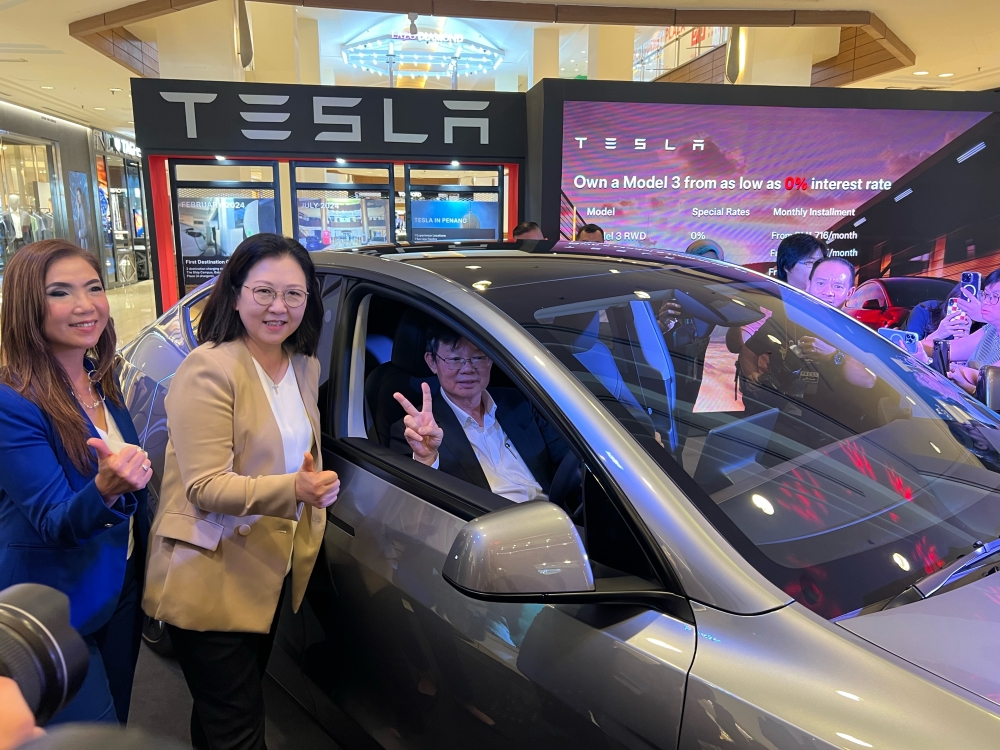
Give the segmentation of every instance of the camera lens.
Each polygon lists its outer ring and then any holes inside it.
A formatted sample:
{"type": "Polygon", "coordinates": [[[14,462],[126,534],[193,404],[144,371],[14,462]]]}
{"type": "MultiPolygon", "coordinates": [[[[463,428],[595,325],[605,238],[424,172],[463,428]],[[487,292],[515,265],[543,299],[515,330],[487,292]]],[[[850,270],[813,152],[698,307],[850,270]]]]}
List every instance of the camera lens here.
{"type": "Polygon", "coordinates": [[[87,645],[70,624],[68,596],[58,590],[40,584],[19,584],[0,591],[0,675],[12,678],[18,685],[38,724],[43,725],[74,697],[86,677],[89,661],[87,645]]]}

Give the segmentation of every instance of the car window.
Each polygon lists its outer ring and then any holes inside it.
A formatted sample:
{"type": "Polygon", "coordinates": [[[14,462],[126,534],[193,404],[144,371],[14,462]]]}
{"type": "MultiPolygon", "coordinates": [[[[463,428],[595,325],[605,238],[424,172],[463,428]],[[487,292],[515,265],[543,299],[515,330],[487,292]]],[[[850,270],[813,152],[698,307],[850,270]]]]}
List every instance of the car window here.
{"type": "Polygon", "coordinates": [[[876,283],[872,283],[871,286],[870,298],[878,301],[881,306],[888,306],[888,301],[884,290],[880,284],[876,283]]]}
{"type": "Polygon", "coordinates": [[[865,300],[871,298],[870,293],[872,284],[862,284],[847,301],[845,304],[845,309],[860,309],[862,306],[865,300]]]}
{"type": "MultiPolygon", "coordinates": [[[[467,426],[476,447],[461,429],[468,415],[446,402],[442,386],[449,376],[443,371],[456,365],[440,361],[438,378],[429,368],[425,358],[428,329],[455,330],[446,318],[437,318],[390,297],[368,294],[359,303],[350,356],[346,435],[356,446],[360,439],[376,452],[388,448],[404,460],[394,464],[418,481],[453,486],[456,477],[479,492],[496,492],[496,501],[482,510],[490,510],[529,498],[515,492],[517,485],[538,484],[530,499],[546,499],[562,507],[583,532],[580,536],[600,554],[595,560],[609,570],[656,582],[653,568],[628,521],[613,506],[613,501],[596,477],[583,465],[580,452],[534,404],[527,389],[512,379],[508,370],[492,359],[479,364],[476,376],[488,380],[487,392],[496,407],[493,420],[485,419],[482,427],[467,426]],[[428,383],[439,425],[445,430],[446,445],[441,451],[440,465],[430,474],[413,457],[403,438],[403,410],[392,395],[399,391],[418,409],[422,408],[421,384],[428,383]],[[498,426],[505,438],[499,443],[489,440],[498,426]],[[586,518],[601,518],[592,530],[586,518]],[[499,447],[499,453],[491,454],[492,447],[499,447]]],[[[460,363],[460,373],[471,375],[472,364],[460,363]]],[[[475,495],[464,490],[463,495],[475,504],[475,495]]]]}
{"type": "Polygon", "coordinates": [[[944,301],[955,286],[953,282],[936,279],[917,279],[908,277],[894,282],[890,279],[885,280],[893,306],[911,308],[917,305],[930,300],[944,301]]]}
{"type": "Polygon", "coordinates": [[[771,282],[727,275],[725,268],[637,267],[633,271],[609,261],[609,273],[488,289],[480,293],[516,320],[558,358],[640,442],[743,555],[777,586],[814,611],[830,619],[893,597],[921,577],[970,552],[978,541],[1000,536],[1000,420],[958,388],[838,311],[805,294],[771,282]],[[726,329],[762,320],[764,308],[772,313],[739,354],[741,377],[737,378],[736,357],[725,348],[726,329]]]}

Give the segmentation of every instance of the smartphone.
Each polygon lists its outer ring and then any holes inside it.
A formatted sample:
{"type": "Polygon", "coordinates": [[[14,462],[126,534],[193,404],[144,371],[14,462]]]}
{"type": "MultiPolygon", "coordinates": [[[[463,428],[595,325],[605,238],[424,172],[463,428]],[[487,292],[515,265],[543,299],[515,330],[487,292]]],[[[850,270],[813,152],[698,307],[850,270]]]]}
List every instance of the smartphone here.
{"type": "Polygon", "coordinates": [[[913,332],[887,328],[879,328],[878,333],[892,343],[911,354],[917,355],[920,348],[918,334],[913,332]]]}
{"type": "Polygon", "coordinates": [[[978,272],[963,272],[961,275],[961,289],[967,296],[977,298],[979,297],[981,289],[981,274],[978,272]]]}
{"type": "Polygon", "coordinates": [[[946,313],[946,318],[950,320],[957,317],[960,322],[964,323],[968,321],[968,316],[964,309],[959,306],[957,298],[949,298],[946,313]]]}

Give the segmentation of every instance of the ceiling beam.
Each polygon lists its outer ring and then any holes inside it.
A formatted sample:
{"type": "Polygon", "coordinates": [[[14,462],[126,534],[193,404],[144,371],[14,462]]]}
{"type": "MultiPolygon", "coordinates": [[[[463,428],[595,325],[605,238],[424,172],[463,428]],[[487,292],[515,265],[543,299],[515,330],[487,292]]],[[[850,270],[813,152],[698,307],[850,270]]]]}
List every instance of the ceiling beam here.
{"type": "MultiPolygon", "coordinates": [[[[868,11],[714,9],[710,10],[601,5],[584,5],[553,3],[509,2],[502,0],[262,0],[301,7],[426,15],[528,22],[647,26],[802,27],[855,27],[864,31],[903,67],[915,64],[916,55],[877,15],[868,11]]],[[[207,3],[214,0],[144,0],[121,8],[74,22],[68,27],[71,35],[140,75],[149,76],[159,63],[135,65],[132,42],[118,47],[115,41],[129,37],[125,26],[207,3]]]]}

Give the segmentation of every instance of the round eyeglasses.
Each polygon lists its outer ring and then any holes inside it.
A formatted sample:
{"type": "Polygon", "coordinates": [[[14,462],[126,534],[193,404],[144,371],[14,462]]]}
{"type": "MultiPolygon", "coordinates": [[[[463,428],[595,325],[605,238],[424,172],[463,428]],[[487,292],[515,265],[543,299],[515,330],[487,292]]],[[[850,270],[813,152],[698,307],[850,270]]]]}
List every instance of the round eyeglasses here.
{"type": "Polygon", "coordinates": [[[262,286],[251,288],[244,285],[244,288],[250,289],[254,299],[259,305],[267,307],[271,305],[279,295],[285,304],[288,308],[297,308],[303,305],[307,299],[308,293],[304,291],[295,289],[279,292],[271,288],[262,286]]]}

